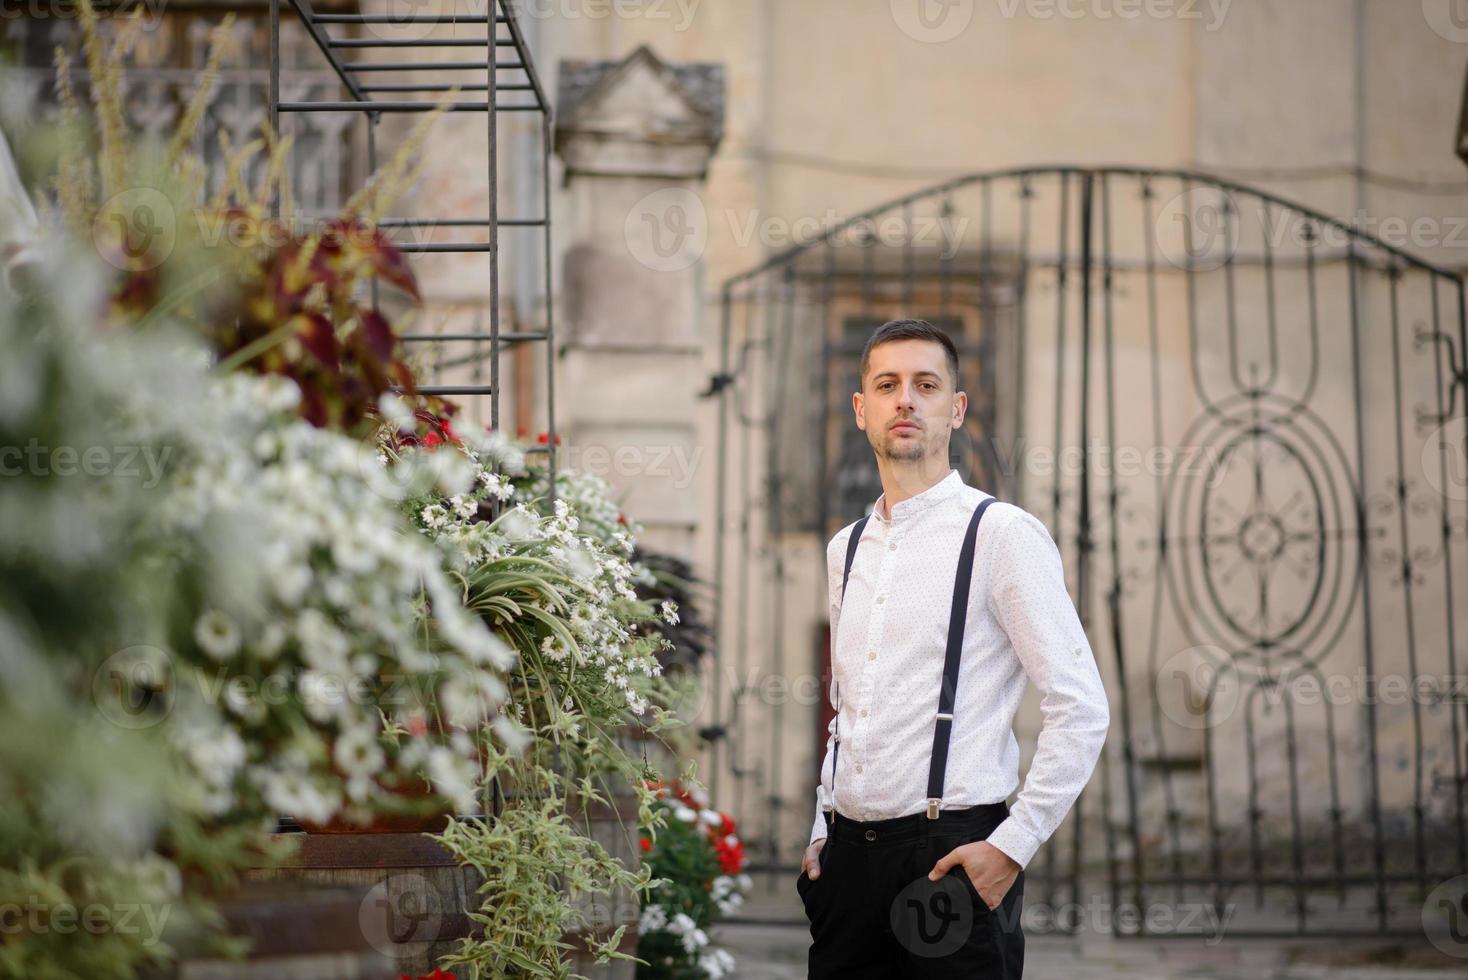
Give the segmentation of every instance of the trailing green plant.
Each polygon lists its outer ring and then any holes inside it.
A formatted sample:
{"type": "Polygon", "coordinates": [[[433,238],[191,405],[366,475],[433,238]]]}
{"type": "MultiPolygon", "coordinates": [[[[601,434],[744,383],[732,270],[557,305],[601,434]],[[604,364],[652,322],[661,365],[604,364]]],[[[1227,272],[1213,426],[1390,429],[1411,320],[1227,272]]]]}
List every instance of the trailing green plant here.
{"type": "MultiPolygon", "coordinates": [[[[569,933],[580,934],[598,963],[636,958],[619,950],[628,923],[622,922],[609,935],[599,931],[609,917],[587,914],[580,899],[592,898],[592,908],[612,908],[619,894],[625,903],[651,880],[645,867],[629,868],[590,834],[589,829],[573,816],[572,799],[584,807],[609,804],[586,782],[573,789],[532,752],[532,759],[499,756],[493,760],[495,770],[518,790],[493,819],[453,822],[437,839],[464,865],[477,871],[484,881],[472,919],[482,926],[482,934],[465,940],[458,950],[440,962],[444,967],[466,967],[471,978],[538,977],[563,979],[582,975],[571,972],[568,955],[575,947],[564,938],[569,933]]],[[[539,745],[550,733],[540,732],[539,745]]]]}

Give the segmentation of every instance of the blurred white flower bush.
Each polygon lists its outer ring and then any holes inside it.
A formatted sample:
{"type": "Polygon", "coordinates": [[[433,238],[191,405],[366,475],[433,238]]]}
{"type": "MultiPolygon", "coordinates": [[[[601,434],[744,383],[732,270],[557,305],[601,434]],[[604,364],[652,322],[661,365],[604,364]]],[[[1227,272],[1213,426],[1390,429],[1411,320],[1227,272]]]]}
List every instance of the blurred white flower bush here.
{"type": "MultiPolygon", "coordinates": [[[[208,353],[160,325],[147,335],[100,331],[90,322],[105,297],[63,289],[57,267],[88,268],[84,255],[28,266],[33,291],[4,297],[0,343],[42,383],[10,393],[0,412],[6,445],[130,446],[155,463],[144,479],[62,478],[49,469],[0,483],[0,512],[17,516],[0,536],[0,565],[15,601],[0,602],[0,626],[17,640],[3,644],[5,721],[51,734],[0,748],[0,829],[30,827],[5,854],[4,875],[22,876],[37,853],[65,861],[92,854],[85,888],[155,889],[158,903],[178,902],[182,868],[223,875],[258,858],[279,813],[317,824],[410,808],[425,780],[460,813],[476,813],[496,778],[526,799],[494,823],[455,822],[443,839],[465,861],[487,870],[532,857],[585,890],[644,887],[649,874],[625,868],[565,818],[615,778],[640,789],[644,772],[619,743],[619,726],[646,714],[650,731],[666,724],[656,651],[667,641],[635,630],[636,623],[676,616],[675,606],[638,600],[632,534],[597,478],[562,474],[559,484],[581,491],[541,514],[521,450],[488,433],[469,446],[381,450],[300,420],[295,383],[282,377],[214,373],[208,353]]],[[[513,949],[552,971],[563,953],[553,938],[575,923],[553,875],[539,874],[493,902],[496,915],[538,921],[544,946],[518,938],[465,949],[462,962],[482,963],[513,949]]],[[[90,958],[86,943],[62,952],[38,935],[3,950],[26,968],[0,972],[44,977],[43,964],[90,958]]],[[[178,951],[160,942],[107,955],[115,965],[90,975],[126,977],[143,960],[167,961],[178,951]]],[[[203,904],[190,920],[195,931],[212,921],[203,904]]]]}
{"type": "MultiPolygon", "coordinates": [[[[423,775],[463,813],[475,810],[480,729],[489,724],[510,735],[518,728],[498,713],[507,692],[501,675],[515,662],[514,650],[464,607],[462,591],[443,569],[440,553],[405,521],[390,487],[368,481],[377,461],[360,443],[298,419],[296,386],[287,379],[238,374],[204,380],[187,426],[162,434],[176,449],[170,475],[141,532],[161,545],[176,575],[194,586],[176,597],[171,638],[174,709],[185,723],[176,727],[184,751],[211,787],[211,807],[218,815],[240,807],[257,814],[283,813],[321,825],[345,813],[360,820],[415,787],[423,775]]],[[[160,423],[145,391],[133,394],[141,426],[160,423]]]]}

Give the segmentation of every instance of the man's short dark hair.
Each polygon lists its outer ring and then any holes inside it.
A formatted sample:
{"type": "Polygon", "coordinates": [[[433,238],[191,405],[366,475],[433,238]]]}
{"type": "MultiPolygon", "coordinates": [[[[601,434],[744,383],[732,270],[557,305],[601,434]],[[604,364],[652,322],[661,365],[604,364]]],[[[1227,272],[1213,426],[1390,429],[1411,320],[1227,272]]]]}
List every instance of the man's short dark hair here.
{"type": "Polygon", "coordinates": [[[866,342],[861,356],[859,382],[864,388],[864,381],[868,370],[871,351],[881,344],[897,340],[914,339],[930,341],[941,345],[945,351],[954,391],[959,390],[959,366],[957,350],[954,343],[948,334],[931,323],[920,319],[899,319],[889,321],[877,329],[866,342]]]}

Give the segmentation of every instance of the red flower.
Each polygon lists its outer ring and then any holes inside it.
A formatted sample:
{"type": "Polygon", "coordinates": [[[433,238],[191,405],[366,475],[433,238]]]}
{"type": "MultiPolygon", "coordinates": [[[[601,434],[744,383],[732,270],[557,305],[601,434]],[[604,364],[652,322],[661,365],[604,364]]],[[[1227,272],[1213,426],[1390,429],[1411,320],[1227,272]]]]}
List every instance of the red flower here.
{"type": "Polygon", "coordinates": [[[649,838],[643,837],[640,840],[640,844],[642,852],[649,852],[652,848],[652,842],[649,838]]]}
{"type": "Polygon", "coordinates": [[[437,968],[432,973],[418,977],[406,974],[400,974],[398,980],[457,980],[454,974],[437,968]]]}
{"type": "Polygon", "coordinates": [[[719,830],[722,835],[728,835],[735,834],[736,830],[736,824],[734,818],[726,812],[718,811],[722,821],[719,830]]]}
{"type": "Polygon", "coordinates": [[[415,411],[414,416],[428,431],[420,438],[411,431],[400,433],[397,439],[398,444],[409,446],[419,446],[425,449],[435,449],[447,443],[460,444],[460,438],[453,428],[446,409],[443,415],[424,410],[415,411]]]}
{"type": "Polygon", "coordinates": [[[725,874],[731,875],[739,874],[745,863],[745,855],[742,842],[736,839],[731,844],[728,838],[720,838],[714,845],[721,868],[725,874]]]}
{"type": "MultiPolygon", "coordinates": [[[[542,445],[547,444],[550,442],[549,432],[541,432],[537,437],[537,443],[542,445]]],[[[555,444],[558,445],[562,442],[559,433],[555,437],[555,444]]]]}

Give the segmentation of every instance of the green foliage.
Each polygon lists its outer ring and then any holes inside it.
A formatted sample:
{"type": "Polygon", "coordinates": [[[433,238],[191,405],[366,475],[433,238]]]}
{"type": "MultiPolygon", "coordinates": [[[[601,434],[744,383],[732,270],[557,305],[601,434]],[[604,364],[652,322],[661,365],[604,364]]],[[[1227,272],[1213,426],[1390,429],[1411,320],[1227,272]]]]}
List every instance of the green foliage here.
{"type": "MultiPolygon", "coordinates": [[[[442,966],[467,966],[471,978],[573,978],[565,953],[573,947],[562,938],[564,932],[606,925],[611,916],[590,917],[571,900],[590,895],[596,908],[615,909],[615,895],[632,896],[649,882],[648,868],[629,869],[591,836],[590,826],[577,824],[568,811],[568,799],[576,798],[583,806],[608,803],[599,794],[569,794],[554,771],[537,763],[501,757],[494,766],[521,794],[506,805],[498,818],[481,821],[456,821],[438,838],[460,861],[484,876],[479,909],[471,916],[483,926],[483,937],[467,939],[456,953],[442,961],[442,966]],[[543,781],[544,796],[531,792],[535,780],[543,781]]],[[[592,946],[600,961],[634,958],[617,950],[626,924],[592,946]]]]}

